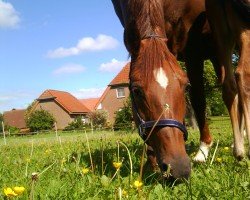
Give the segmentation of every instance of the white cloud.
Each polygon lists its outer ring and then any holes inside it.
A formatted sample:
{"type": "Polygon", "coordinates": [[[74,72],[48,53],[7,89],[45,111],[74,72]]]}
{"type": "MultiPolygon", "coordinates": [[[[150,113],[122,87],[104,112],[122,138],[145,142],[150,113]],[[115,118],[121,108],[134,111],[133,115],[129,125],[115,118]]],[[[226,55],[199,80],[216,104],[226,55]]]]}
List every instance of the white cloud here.
{"type": "Polygon", "coordinates": [[[112,59],[111,62],[106,63],[102,63],[99,68],[99,71],[108,72],[118,72],[129,62],[127,61],[119,61],[115,59],[112,59]]]}
{"type": "Polygon", "coordinates": [[[53,71],[53,74],[59,75],[60,74],[69,74],[80,73],[85,71],[85,67],[81,66],[83,65],[75,64],[67,64],[53,71]]]}
{"type": "Polygon", "coordinates": [[[0,28],[16,28],[18,25],[20,21],[20,19],[17,12],[13,6],[12,5],[12,4],[5,2],[1,0],[0,1],[0,28]]]}
{"type": "Polygon", "coordinates": [[[82,89],[77,90],[79,91],[71,92],[72,96],[73,94],[76,98],[81,99],[88,98],[92,98],[101,97],[101,96],[106,88],[84,88],[82,89]]]}
{"type": "Polygon", "coordinates": [[[53,58],[66,57],[68,56],[79,55],[80,53],[94,51],[99,51],[104,50],[113,49],[117,47],[119,42],[114,38],[113,37],[102,34],[100,34],[95,39],[91,37],[87,37],[80,39],[76,45],[77,46],[70,47],[68,48],[60,47],[54,50],[50,50],[47,54],[48,57],[53,58]]]}
{"type": "Polygon", "coordinates": [[[23,91],[14,91],[8,92],[4,91],[0,91],[0,112],[2,112],[10,110],[14,108],[19,109],[27,108],[27,104],[28,105],[33,102],[34,99],[38,97],[39,94],[37,92],[23,91]]]}

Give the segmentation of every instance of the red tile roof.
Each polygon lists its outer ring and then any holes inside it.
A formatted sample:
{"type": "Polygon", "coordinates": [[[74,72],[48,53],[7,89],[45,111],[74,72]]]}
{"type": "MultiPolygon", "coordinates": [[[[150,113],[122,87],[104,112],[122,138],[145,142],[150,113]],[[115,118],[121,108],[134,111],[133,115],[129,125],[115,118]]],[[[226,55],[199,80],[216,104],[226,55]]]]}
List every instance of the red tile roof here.
{"type": "Polygon", "coordinates": [[[3,114],[4,124],[7,125],[14,127],[16,127],[20,129],[26,128],[25,117],[25,109],[17,110],[14,109],[14,110],[4,112],[3,114]]]}
{"type": "Polygon", "coordinates": [[[129,76],[130,66],[130,62],[126,64],[123,68],[117,75],[110,83],[109,85],[111,86],[123,84],[128,84],[129,82],[129,76]]]}
{"type": "Polygon", "coordinates": [[[70,114],[77,114],[90,112],[90,110],[85,106],[76,98],[74,96],[67,92],[55,90],[47,90],[43,92],[37,100],[40,101],[47,99],[53,99],[61,106],[70,114]]]}
{"type": "Polygon", "coordinates": [[[91,98],[87,99],[79,99],[80,102],[90,110],[93,111],[95,110],[95,107],[97,103],[99,100],[99,98],[91,98]]]}

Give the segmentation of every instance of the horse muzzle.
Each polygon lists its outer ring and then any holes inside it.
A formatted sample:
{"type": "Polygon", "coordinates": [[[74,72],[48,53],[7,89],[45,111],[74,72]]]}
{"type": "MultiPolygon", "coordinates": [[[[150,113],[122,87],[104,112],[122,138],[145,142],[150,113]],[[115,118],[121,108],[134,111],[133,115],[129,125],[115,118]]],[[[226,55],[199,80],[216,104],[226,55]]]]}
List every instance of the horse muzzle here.
{"type": "Polygon", "coordinates": [[[171,179],[175,181],[179,181],[188,180],[190,176],[191,172],[191,162],[189,157],[188,156],[186,157],[177,159],[169,161],[170,162],[166,161],[163,160],[159,165],[160,168],[164,179],[171,179]]]}

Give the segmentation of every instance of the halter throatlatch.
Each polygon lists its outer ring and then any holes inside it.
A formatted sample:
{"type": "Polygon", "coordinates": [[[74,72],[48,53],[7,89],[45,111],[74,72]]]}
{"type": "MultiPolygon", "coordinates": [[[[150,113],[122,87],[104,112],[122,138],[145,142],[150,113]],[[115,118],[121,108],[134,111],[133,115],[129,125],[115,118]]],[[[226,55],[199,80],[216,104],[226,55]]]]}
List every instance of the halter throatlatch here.
{"type": "Polygon", "coordinates": [[[142,40],[147,39],[156,38],[161,39],[167,41],[167,37],[166,36],[162,36],[155,33],[154,33],[147,35],[142,38],[142,40]]]}

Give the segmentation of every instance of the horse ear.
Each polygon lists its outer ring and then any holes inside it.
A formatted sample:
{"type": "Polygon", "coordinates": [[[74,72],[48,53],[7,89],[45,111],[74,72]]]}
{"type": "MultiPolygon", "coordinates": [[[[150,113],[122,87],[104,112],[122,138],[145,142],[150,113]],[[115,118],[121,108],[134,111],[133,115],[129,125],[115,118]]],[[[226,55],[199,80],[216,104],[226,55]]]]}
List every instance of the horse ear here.
{"type": "Polygon", "coordinates": [[[135,25],[134,24],[135,22],[133,21],[129,23],[127,27],[130,27],[124,29],[124,43],[129,53],[133,55],[138,53],[140,46],[140,40],[141,40],[139,36],[139,32],[135,25]]]}

